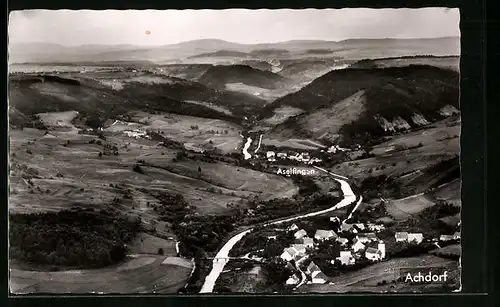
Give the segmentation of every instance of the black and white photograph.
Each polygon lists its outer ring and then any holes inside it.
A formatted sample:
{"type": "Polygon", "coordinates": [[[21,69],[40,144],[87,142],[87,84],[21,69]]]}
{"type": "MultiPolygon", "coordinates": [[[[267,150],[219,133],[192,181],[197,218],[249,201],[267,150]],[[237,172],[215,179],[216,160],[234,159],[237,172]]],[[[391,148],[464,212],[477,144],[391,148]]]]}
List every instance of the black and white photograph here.
{"type": "Polygon", "coordinates": [[[462,291],[461,281],[460,60],[460,13],[458,8],[433,7],[389,9],[348,8],[339,9],[109,10],[12,10],[8,18],[9,223],[8,227],[9,289],[13,295],[44,294],[134,294],[138,295],[378,293],[449,293],[462,291]]]}

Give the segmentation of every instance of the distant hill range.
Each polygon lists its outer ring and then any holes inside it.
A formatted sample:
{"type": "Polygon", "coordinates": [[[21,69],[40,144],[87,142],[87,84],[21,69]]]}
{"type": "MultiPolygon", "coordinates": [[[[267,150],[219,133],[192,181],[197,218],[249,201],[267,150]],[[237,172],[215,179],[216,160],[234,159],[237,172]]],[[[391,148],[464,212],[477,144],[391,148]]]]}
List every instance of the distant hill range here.
{"type": "Polygon", "coordinates": [[[232,65],[224,66],[215,66],[209,69],[197,80],[208,87],[216,89],[224,89],[227,83],[242,83],[246,85],[251,86],[268,89],[276,89],[286,82],[285,78],[277,74],[267,71],[256,69],[246,65],[232,65]]]}
{"type": "Polygon", "coordinates": [[[241,44],[215,39],[203,39],[162,46],[106,45],[93,45],[67,46],[45,43],[31,43],[9,44],[9,63],[17,63],[72,62],[131,61],[151,61],[157,63],[165,63],[173,61],[181,61],[203,57],[223,57],[256,58],[265,57],[286,58],[301,54],[305,56],[333,56],[359,59],[422,54],[445,55],[460,55],[460,37],[443,37],[443,38],[415,39],[352,39],[341,41],[299,40],[275,43],[255,44],[241,44]]]}
{"type": "Polygon", "coordinates": [[[96,122],[102,122],[108,119],[132,110],[146,110],[150,112],[165,112],[239,122],[244,114],[251,113],[263,106],[267,102],[256,97],[240,93],[211,89],[199,83],[172,77],[155,76],[148,73],[137,72],[134,76],[118,78],[118,74],[112,78],[120,79],[114,88],[108,84],[113,80],[96,79],[84,77],[78,74],[74,76],[57,76],[49,74],[27,74],[11,75],[9,79],[9,91],[10,123],[14,125],[26,124],[27,120],[33,115],[38,113],[64,111],[78,111],[88,118],[94,118],[96,122]],[[219,110],[229,110],[230,114],[219,110]]]}

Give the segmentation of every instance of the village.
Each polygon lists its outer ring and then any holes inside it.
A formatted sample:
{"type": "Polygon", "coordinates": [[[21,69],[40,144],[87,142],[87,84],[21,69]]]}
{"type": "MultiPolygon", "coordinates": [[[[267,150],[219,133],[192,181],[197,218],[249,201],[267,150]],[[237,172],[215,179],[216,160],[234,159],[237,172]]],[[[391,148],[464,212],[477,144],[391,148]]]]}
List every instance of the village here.
{"type": "MultiPolygon", "coordinates": [[[[322,149],[314,153],[306,152],[298,152],[290,150],[291,151],[283,151],[277,152],[269,150],[266,153],[265,159],[269,162],[284,161],[289,160],[287,161],[299,162],[310,165],[322,162],[324,160],[319,157],[313,157],[313,155],[320,156],[327,154],[334,154],[338,152],[346,152],[351,150],[347,148],[342,148],[337,145],[333,145],[326,150],[322,149]]],[[[254,158],[258,159],[261,158],[259,155],[254,155],[254,158]]]]}
{"type": "MultiPolygon", "coordinates": [[[[295,242],[284,249],[280,257],[294,273],[286,280],[286,285],[298,287],[303,284],[325,284],[329,282],[329,278],[313,260],[306,266],[302,266],[312,253],[320,248],[321,243],[337,243],[340,248],[334,258],[330,259],[330,264],[346,268],[355,266],[357,262],[364,262],[375,263],[389,259],[386,243],[396,244],[408,244],[419,245],[424,242],[433,244],[437,247],[441,244],[445,244],[449,242],[460,240],[460,232],[450,235],[442,235],[438,238],[424,238],[423,233],[395,232],[393,237],[384,241],[380,239],[378,234],[386,230],[384,224],[366,223],[340,223],[339,217],[329,217],[333,224],[338,225],[335,229],[316,229],[313,239],[308,236],[306,230],[300,228],[295,224],[288,227],[286,232],[293,232],[295,242]]],[[[277,238],[274,236],[269,236],[269,241],[277,238]]]]}

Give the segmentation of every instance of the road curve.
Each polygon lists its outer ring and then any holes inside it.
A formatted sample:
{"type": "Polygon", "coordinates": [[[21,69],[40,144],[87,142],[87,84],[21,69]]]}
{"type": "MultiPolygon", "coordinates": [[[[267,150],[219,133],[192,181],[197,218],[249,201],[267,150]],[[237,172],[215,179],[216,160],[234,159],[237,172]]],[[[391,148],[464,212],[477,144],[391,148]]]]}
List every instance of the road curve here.
{"type": "MultiPolygon", "coordinates": [[[[229,253],[235,244],[242,239],[245,235],[253,230],[252,228],[239,233],[227,241],[214,258],[211,272],[206,276],[205,281],[199,293],[212,293],[216,282],[220,274],[229,260],[224,258],[229,257],[229,253]]],[[[356,197],[353,192],[349,184],[345,181],[340,179],[333,178],[340,183],[343,194],[343,199],[335,205],[326,209],[302,215],[268,223],[263,226],[265,226],[278,224],[323,214],[346,206],[356,201],[356,197]]],[[[361,202],[361,198],[358,204],[361,202]]]]}

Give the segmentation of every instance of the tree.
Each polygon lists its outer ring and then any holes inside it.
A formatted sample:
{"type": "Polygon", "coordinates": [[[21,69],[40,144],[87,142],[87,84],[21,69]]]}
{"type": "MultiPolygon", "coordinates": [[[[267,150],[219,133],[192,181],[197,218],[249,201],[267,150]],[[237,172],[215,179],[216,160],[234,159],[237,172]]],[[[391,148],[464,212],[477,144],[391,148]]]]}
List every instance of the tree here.
{"type": "Polygon", "coordinates": [[[133,171],[141,174],[144,174],[144,172],[141,167],[137,164],[135,164],[133,168],[133,171]]]}
{"type": "Polygon", "coordinates": [[[98,155],[100,157],[102,157],[103,153],[101,152],[99,152],[98,155]]]}
{"type": "Polygon", "coordinates": [[[158,251],[158,255],[164,255],[164,251],[163,248],[159,248],[158,251]]]}
{"type": "Polygon", "coordinates": [[[198,172],[201,173],[202,171],[200,165],[198,168],[198,172]]]}

